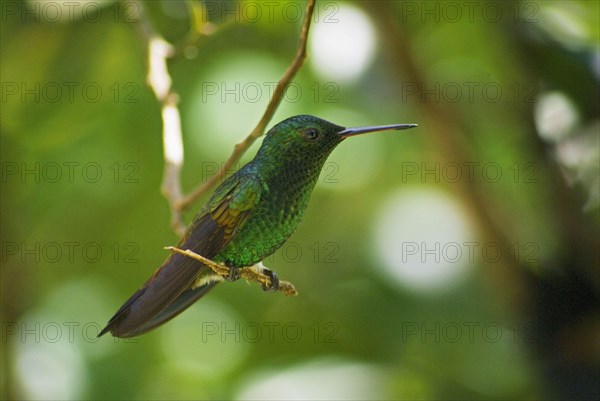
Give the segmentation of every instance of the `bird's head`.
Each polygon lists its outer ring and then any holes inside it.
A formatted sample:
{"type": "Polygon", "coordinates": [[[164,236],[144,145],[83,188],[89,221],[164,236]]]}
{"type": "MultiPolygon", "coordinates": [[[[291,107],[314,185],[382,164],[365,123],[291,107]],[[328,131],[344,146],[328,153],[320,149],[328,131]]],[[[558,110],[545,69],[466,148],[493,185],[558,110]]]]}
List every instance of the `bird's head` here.
{"type": "Polygon", "coordinates": [[[416,124],[400,124],[380,126],[370,126],[350,128],[345,128],[317,117],[306,115],[298,115],[282,121],[269,130],[256,157],[265,160],[278,161],[303,164],[307,165],[323,163],[332,150],[347,137],[358,135],[365,133],[388,130],[398,130],[416,127],[416,124]]]}

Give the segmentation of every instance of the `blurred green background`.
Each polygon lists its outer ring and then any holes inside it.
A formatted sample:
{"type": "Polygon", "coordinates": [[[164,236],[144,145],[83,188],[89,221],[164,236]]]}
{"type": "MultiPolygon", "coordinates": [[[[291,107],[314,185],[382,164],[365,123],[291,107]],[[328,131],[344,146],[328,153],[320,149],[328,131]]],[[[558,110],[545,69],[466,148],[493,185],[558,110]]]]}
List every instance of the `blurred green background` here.
{"type": "MultiPolygon", "coordinates": [[[[309,38],[308,57],[269,126],[294,114],[313,114],[344,126],[418,122],[418,129],[352,138],[335,149],[319,180],[303,223],[287,244],[265,263],[300,290],[295,299],[261,292],[257,285],[240,282],[223,284],[169,324],[138,338],[126,340],[95,336],[120,305],[168,256],[163,246],[176,244],[167,203],[160,193],[163,168],[160,105],[145,82],[148,52],[142,29],[149,24],[178,50],[167,63],[181,111],[185,158],[182,182],[186,192],[208,179],[258,121],[273,89],[295,52],[305,6],[304,2],[164,1],[77,1],[73,2],[3,1],[1,37],[1,233],[2,399],[599,399],[600,356],[599,279],[599,3],[594,1],[443,1],[317,2],[309,38]]],[[[242,159],[249,161],[258,147],[256,143],[242,159]]],[[[202,199],[184,217],[189,222],[202,199]]]]}

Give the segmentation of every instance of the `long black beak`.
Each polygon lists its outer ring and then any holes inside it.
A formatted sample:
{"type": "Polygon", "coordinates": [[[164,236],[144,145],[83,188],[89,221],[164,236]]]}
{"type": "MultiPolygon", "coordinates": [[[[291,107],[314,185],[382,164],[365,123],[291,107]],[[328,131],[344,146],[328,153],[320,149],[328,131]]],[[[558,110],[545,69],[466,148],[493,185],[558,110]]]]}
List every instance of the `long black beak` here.
{"type": "Polygon", "coordinates": [[[417,124],[393,124],[391,125],[371,126],[359,127],[347,128],[337,133],[339,135],[345,138],[346,137],[372,132],[391,130],[403,130],[417,127],[417,124]]]}

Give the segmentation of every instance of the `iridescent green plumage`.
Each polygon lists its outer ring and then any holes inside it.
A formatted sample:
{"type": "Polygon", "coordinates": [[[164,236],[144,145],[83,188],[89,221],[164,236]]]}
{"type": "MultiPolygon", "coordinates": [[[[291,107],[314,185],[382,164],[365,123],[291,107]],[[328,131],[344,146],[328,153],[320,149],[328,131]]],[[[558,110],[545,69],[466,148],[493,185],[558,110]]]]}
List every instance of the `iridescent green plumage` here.
{"type": "MultiPolygon", "coordinates": [[[[179,243],[178,248],[191,250],[204,257],[233,268],[246,267],[258,263],[281,247],[300,223],[323,165],[333,149],[348,136],[374,131],[411,128],[416,125],[398,125],[347,129],[312,116],[302,115],[289,118],[274,126],[267,134],[255,158],[227,179],[221,184],[198,214],[179,243]]],[[[168,321],[212,289],[222,278],[201,263],[183,255],[173,253],[155,273],[116,313],[100,335],[109,331],[117,337],[130,337],[144,333],[168,321]]]]}

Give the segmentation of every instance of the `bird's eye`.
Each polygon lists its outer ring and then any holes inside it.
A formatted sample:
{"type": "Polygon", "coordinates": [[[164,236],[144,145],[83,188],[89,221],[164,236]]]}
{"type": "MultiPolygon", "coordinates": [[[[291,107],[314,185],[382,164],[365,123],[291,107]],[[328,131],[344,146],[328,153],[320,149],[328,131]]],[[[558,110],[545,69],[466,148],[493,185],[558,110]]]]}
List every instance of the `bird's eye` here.
{"type": "Polygon", "coordinates": [[[317,129],[311,128],[304,130],[303,133],[304,138],[310,141],[315,141],[319,139],[320,139],[320,133],[317,129]]]}

